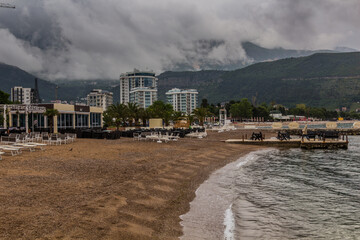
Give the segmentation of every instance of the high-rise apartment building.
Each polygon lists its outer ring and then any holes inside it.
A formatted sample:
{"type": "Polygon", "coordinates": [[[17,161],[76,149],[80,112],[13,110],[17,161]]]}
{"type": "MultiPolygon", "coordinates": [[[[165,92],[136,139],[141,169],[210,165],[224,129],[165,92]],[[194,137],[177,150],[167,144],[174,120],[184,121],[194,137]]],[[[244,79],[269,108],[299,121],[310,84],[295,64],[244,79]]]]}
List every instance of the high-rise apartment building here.
{"type": "Polygon", "coordinates": [[[12,88],[11,89],[11,101],[13,102],[17,102],[21,104],[29,104],[33,103],[33,94],[34,90],[30,88],[24,88],[21,86],[16,86],[12,88]]]}
{"type": "Polygon", "coordinates": [[[151,105],[152,105],[153,102],[157,100],[157,89],[147,88],[137,87],[139,88],[133,88],[130,92],[130,102],[135,103],[137,103],[138,106],[145,109],[151,105]]]}
{"type": "Polygon", "coordinates": [[[157,83],[158,79],[155,77],[155,73],[150,71],[140,71],[134,68],[134,71],[121,74],[120,79],[120,103],[126,104],[130,102],[135,102],[141,107],[146,108],[151,105],[155,101],[157,100],[157,83]]]}
{"type": "Polygon", "coordinates": [[[102,107],[104,111],[107,110],[108,107],[113,104],[113,93],[99,89],[93,89],[87,96],[87,105],[89,106],[98,107],[102,107]]]}
{"type": "Polygon", "coordinates": [[[184,90],[176,88],[174,88],[166,92],[167,100],[173,107],[174,111],[179,111],[188,114],[192,114],[193,110],[197,108],[198,102],[198,91],[195,89],[184,89],[184,90]]]}

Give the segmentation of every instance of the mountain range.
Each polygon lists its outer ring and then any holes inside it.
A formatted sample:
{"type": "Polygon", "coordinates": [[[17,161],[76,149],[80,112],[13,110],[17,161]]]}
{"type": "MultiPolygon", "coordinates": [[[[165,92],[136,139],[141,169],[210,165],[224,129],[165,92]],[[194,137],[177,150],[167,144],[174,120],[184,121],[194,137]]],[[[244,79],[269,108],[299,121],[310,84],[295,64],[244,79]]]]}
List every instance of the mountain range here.
{"type": "MultiPolygon", "coordinates": [[[[360,101],[360,52],[354,52],[338,53],[326,50],[315,53],[311,51],[301,51],[281,49],[266,49],[251,43],[244,43],[244,48],[249,56],[253,58],[254,62],[266,59],[266,61],[253,64],[249,66],[232,71],[218,70],[186,71],[168,71],[160,74],[158,86],[160,99],[165,101],[165,92],[173,87],[184,88],[196,88],[199,92],[199,99],[206,98],[212,103],[225,102],[233,99],[238,100],[244,97],[254,100],[254,104],[264,102],[276,102],[291,107],[298,103],[303,103],[313,106],[320,106],[332,109],[342,106],[350,106],[360,101]],[[281,60],[270,60],[279,58],[281,60]]],[[[47,102],[55,98],[55,89],[58,85],[58,98],[64,100],[82,100],[94,87],[114,92],[114,102],[119,98],[119,80],[66,80],[51,82],[39,79],[40,96],[47,102]]],[[[34,76],[16,67],[0,63],[0,89],[9,93],[12,86],[34,87],[34,76]]],[[[352,51],[352,49],[341,48],[342,51],[352,51]]]]}
{"type": "Polygon", "coordinates": [[[360,52],[352,53],[318,53],[305,57],[281,59],[276,61],[259,63],[240,69],[233,71],[217,71],[210,73],[209,71],[189,72],[166,72],[159,75],[159,91],[161,95],[165,92],[172,86],[176,85],[179,81],[187,83],[187,87],[192,88],[197,88],[200,93],[200,98],[207,98],[209,102],[215,103],[227,101],[231,99],[236,100],[243,98],[256,99],[256,103],[267,102],[275,102],[283,104],[290,107],[294,106],[298,103],[303,103],[312,106],[326,107],[332,109],[342,106],[349,106],[360,101],[360,52]]]}
{"type": "MultiPolygon", "coordinates": [[[[34,78],[37,78],[33,75],[15,66],[8,65],[0,62],[0,90],[5,92],[10,93],[12,87],[16,86],[20,86],[28,88],[34,88],[35,84],[34,78]]],[[[48,101],[54,98],[56,84],[40,79],[38,81],[38,85],[41,93],[40,97],[48,101]]]]}
{"type": "MultiPolygon", "coordinates": [[[[242,54],[236,53],[240,55],[234,58],[225,57],[224,59],[213,58],[211,54],[221,47],[225,48],[225,42],[220,40],[200,40],[195,44],[196,48],[189,50],[183,50],[185,58],[183,61],[175,62],[171,62],[164,68],[174,71],[187,71],[210,70],[233,70],[245,67],[259,62],[279,60],[284,58],[308,56],[317,53],[327,53],[350,52],[355,52],[359,50],[343,47],[338,47],[333,50],[295,50],[280,48],[281,47],[271,49],[262,47],[251,42],[241,42],[239,47],[245,52],[246,56],[242,56],[242,54]]],[[[234,55],[238,50],[236,48],[234,55]]]]}

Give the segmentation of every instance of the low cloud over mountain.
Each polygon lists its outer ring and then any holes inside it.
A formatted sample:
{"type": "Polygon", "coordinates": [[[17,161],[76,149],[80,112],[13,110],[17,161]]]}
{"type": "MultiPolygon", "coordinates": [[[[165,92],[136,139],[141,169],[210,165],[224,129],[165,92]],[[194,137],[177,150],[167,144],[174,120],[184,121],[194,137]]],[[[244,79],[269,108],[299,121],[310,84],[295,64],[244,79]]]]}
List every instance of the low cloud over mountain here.
{"type": "Polygon", "coordinates": [[[140,0],[129,1],[119,0],[106,0],[102,1],[92,0],[83,1],[69,0],[38,0],[26,1],[14,0],[17,9],[0,9],[0,62],[15,65],[49,79],[69,78],[88,79],[100,78],[115,79],[120,73],[137,68],[149,68],[159,72],[167,70],[218,68],[237,68],[255,61],[247,55],[241,43],[250,41],[264,47],[271,48],[281,47],[295,49],[333,49],[338,46],[345,46],[360,49],[360,32],[356,30],[360,21],[360,2],[356,0],[314,0],[310,1],[276,0],[243,1],[229,0],[224,1],[206,0],[191,1],[161,0],[148,1],[140,0]]]}

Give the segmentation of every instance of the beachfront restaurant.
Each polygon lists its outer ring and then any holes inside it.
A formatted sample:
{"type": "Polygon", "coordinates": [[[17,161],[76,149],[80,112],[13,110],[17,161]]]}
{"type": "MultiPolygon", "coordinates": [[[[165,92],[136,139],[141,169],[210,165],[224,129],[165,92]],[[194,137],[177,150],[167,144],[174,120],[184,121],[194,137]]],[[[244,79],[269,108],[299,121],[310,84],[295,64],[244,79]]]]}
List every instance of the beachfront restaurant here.
{"type": "Polygon", "coordinates": [[[54,133],[56,133],[60,130],[91,128],[103,128],[103,123],[102,119],[103,115],[103,109],[100,107],[94,107],[79,105],[75,105],[55,103],[50,104],[32,104],[28,105],[22,104],[0,105],[0,112],[3,116],[3,128],[12,128],[14,127],[27,130],[27,132],[32,131],[47,131],[52,125],[54,133]],[[55,116],[51,119],[44,115],[47,109],[56,109],[59,113],[59,115],[55,116]]]}

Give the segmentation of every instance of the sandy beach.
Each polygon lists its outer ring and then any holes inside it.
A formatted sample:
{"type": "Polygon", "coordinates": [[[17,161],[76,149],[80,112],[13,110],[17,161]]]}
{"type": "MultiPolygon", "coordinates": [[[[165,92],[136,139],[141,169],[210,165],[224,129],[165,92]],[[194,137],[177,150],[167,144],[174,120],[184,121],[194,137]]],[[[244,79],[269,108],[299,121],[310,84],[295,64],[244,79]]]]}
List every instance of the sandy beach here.
{"type": "Polygon", "coordinates": [[[5,156],[0,163],[0,239],[6,239],[178,239],[182,234],[179,216],[189,211],[189,204],[195,196],[195,192],[199,185],[206,180],[213,171],[222,167],[249,152],[260,149],[259,147],[227,144],[220,141],[230,138],[241,138],[243,132],[233,131],[221,133],[210,133],[206,139],[181,139],[177,142],[159,144],[155,142],[140,142],[125,138],[114,140],[79,139],[74,143],[58,146],[48,146],[45,151],[25,152],[19,156],[5,156]]]}

